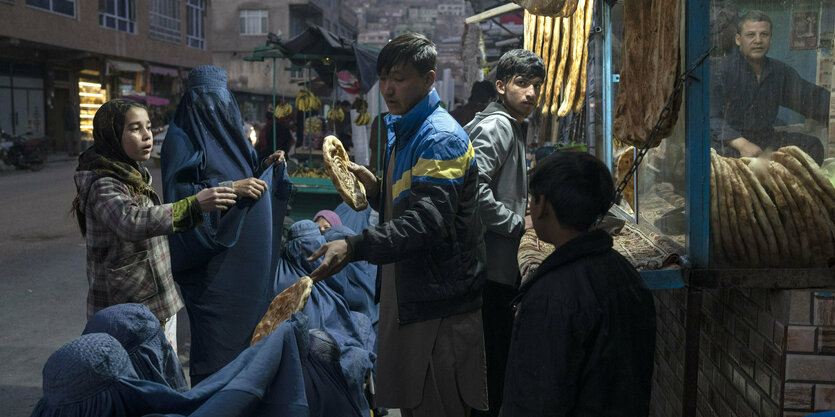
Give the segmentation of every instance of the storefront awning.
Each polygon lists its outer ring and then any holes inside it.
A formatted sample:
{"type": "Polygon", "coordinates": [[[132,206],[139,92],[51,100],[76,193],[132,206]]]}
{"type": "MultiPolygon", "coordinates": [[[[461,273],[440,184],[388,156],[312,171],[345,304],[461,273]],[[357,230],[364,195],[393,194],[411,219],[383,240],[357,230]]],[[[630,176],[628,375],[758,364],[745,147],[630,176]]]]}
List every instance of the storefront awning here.
{"type": "Polygon", "coordinates": [[[107,62],[109,69],[122,72],[142,72],[146,69],[144,66],[138,63],[122,61],[114,60],[108,60],[107,62]]]}
{"type": "Polygon", "coordinates": [[[179,73],[178,69],[166,67],[157,66],[153,65],[149,65],[147,69],[151,72],[149,73],[164,75],[172,77],[178,77],[179,73]]]}
{"type": "Polygon", "coordinates": [[[128,96],[124,96],[124,98],[130,99],[135,101],[144,103],[148,105],[161,106],[165,106],[169,104],[170,100],[166,98],[161,97],[149,96],[144,96],[130,95],[128,96]]]}

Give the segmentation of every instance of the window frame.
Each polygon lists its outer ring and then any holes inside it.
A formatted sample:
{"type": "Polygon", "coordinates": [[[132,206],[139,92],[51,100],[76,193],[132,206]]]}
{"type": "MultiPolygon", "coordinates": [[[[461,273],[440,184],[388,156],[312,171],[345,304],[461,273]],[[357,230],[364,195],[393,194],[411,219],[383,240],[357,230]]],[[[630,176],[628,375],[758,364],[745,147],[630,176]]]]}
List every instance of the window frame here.
{"type": "Polygon", "coordinates": [[[239,12],[239,35],[244,36],[261,36],[269,34],[269,9],[241,9],[239,12]],[[258,33],[249,32],[250,22],[255,19],[259,20],[262,32],[258,33]]]}
{"type": "Polygon", "coordinates": [[[188,47],[202,50],[206,49],[205,21],[206,9],[206,0],[186,0],[186,44],[188,47]]]}
{"type": "Polygon", "coordinates": [[[99,0],[99,25],[104,28],[132,34],[138,34],[138,29],[136,20],[136,0],[99,0]],[[107,7],[111,2],[114,6],[114,13],[107,12],[107,7]],[[107,25],[107,19],[113,19],[114,26],[107,25]],[[124,22],[126,29],[119,28],[121,22],[124,22]],[[124,10],[124,17],[118,13],[124,10]],[[104,11],[102,7],[104,5],[104,11]]]}
{"type": "Polygon", "coordinates": [[[181,14],[182,10],[180,0],[149,0],[149,37],[153,39],[171,43],[175,43],[179,44],[182,40],[182,19],[181,14]],[[173,16],[166,14],[166,11],[173,12],[173,16]],[[158,24],[154,20],[159,20],[158,24]],[[170,26],[166,28],[166,24],[170,26]]]}
{"type": "MultiPolygon", "coordinates": [[[[26,0],[25,5],[28,7],[42,11],[47,12],[66,17],[73,18],[77,17],[77,0],[62,0],[67,2],[72,3],[72,7],[73,11],[71,15],[61,12],[55,10],[54,3],[55,0],[47,0],[49,3],[49,8],[42,7],[32,4],[30,4],[30,0],[26,0]]],[[[4,2],[14,4],[14,0],[0,0],[4,2]]]]}

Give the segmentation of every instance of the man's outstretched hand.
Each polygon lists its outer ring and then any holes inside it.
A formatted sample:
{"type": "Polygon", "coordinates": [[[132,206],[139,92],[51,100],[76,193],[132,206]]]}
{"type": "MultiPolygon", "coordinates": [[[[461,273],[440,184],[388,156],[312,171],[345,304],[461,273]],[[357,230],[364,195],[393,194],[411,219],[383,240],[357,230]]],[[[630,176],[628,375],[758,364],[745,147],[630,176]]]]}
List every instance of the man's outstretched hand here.
{"type": "Polygon", "coordinates": [[[347,240],[341,239],[324,244],[306,259],[309,263],[324,255],[322,262],[309,276],[314,283],[322,280],[341,271],[350,261],[350,252],[347,240]]]}

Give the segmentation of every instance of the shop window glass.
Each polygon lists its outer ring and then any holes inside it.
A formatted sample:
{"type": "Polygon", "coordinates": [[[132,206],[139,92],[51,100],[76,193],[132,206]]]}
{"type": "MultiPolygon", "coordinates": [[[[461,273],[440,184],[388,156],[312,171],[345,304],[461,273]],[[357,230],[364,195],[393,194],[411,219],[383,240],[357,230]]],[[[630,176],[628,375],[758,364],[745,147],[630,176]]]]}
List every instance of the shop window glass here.
{"type": "Polygon", "coordinates": [[[136,33],[135,0],[99,0],[99,7],[100,12],[99,17],[99,22],[101,26],[130,33],[136,33]]]}
{"type": "Polygon", "coordinates": [[[150,20],[149,29],[149,35],[151,38],[179,44],[181,37],[180,0],[150,0],[150,9],[149,16],[150,20]]]}
{"type": "Polygon", "coordinates": [[[714,49],[710,59],[710,144],[714,154],[711,159],[714,170],[711,195],[711,260],[714,265],[745,267],[819,267],[835,260],[835,165],[831,123],[830,93],[833,81],[835,9],[830,1],[795,2],[736,1],[712,2],[711,9],[711,42],[714,49]]]}
{"type": "MultiPolygon", "coordinates": [[[[685,126],[684,105],[678,113],[671,116],[677,116],[677,122],[658,146],[648,151],[623,195],[623,199],[616,207],[627,217],[636,222],[638,226],[654,234],[677,249],[678,253],[686,253],[686,223],[685,202],[686,188],[685,167],[685,126]]],[[[612,98],[610,108],[602,110],[610,112],[611,121],[615,119],[615,104],[622,85],[620,74],[623,70],[622,49],[624,37],[624,11],[623,2],[619,1],[609,9],[611,29],[611,70],[609,74],[604,74],[609,83],[612,98]]],[[[605,143],[595,142],[594,146],[600,148],[599,156],[611,158],[607,161],[611,166],[616,186],[638,151],[633,147],[621,144],[612,138],[611,127],[605,143]]],[[[646,116],[653,126],[660,116],[660,112],[646,116]]],[[[603,115],[593,108],[594,117],[602,119],[603,115]]],[[[683,64],[684,50],[681,54],[683,64]]],[[[668,97],[663,97],[665,103],[668,97]]],[[[681,27],[685,26],[682,20],[681,27]]]]}
{"type": "Polygon", "coordinates": [[[267,34],[268,28],[268,10],[240,10],[240,34],[245,35],[263,35],[267,34]]]}
{"type": "Polygon", "coordinates": [[[200,49],[205,49],[205,13],[206,5],[205,0],[187,0],[187,43],[189,47],[200,49]]]}
{"type": "Polygon", "coordinates": [[[26,5],[47,10],[57,13],[73,17],[75,16],[75,0],[26,0],[26,5]]]}

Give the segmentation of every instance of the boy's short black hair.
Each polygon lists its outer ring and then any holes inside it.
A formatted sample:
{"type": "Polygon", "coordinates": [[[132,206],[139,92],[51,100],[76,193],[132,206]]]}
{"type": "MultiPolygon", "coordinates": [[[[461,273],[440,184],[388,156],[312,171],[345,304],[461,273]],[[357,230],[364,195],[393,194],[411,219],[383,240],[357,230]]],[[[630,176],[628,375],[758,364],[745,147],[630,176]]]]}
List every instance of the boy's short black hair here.
{"type": "Polygon", "coordinates": [[[615,190],[612,176],[604,164],[594,156],[581,152],[557,152],[536,163],[530,174],[529,192],[535,199],[543,195],[553,208],[558,221],[562,226],[585,232],[603,215],[607,212],[612,203],[615,190]]]}
{"type": "Polygon", "coordinates": [[[515,49],[505,53],[500,58],[496,70],[496,79],[506,83],[514,77],[519,76],[531,79],[538,77],[545,78],[546,70],[542,58],[531,51],[523,49],[515,49]]]}
{"type": "Polygon", "coordinates": [[[486,80],[474,82],[471,91],[468,101],[478,103],[483,103],[491,101],[495,99],[497,94],[494,84],[486,80]]]}
{"type": "Polygon", "coordinates": [[[410,65],[416,69],[420,75],[422,75],[436,69],[437,52],[434,43],[425,36],[421,34],[413,33],[407,33],[397,37],[384,46],[378,57],[376,68],[378,76],[389,72],[393,67],[402,63],[410,65]]]}

